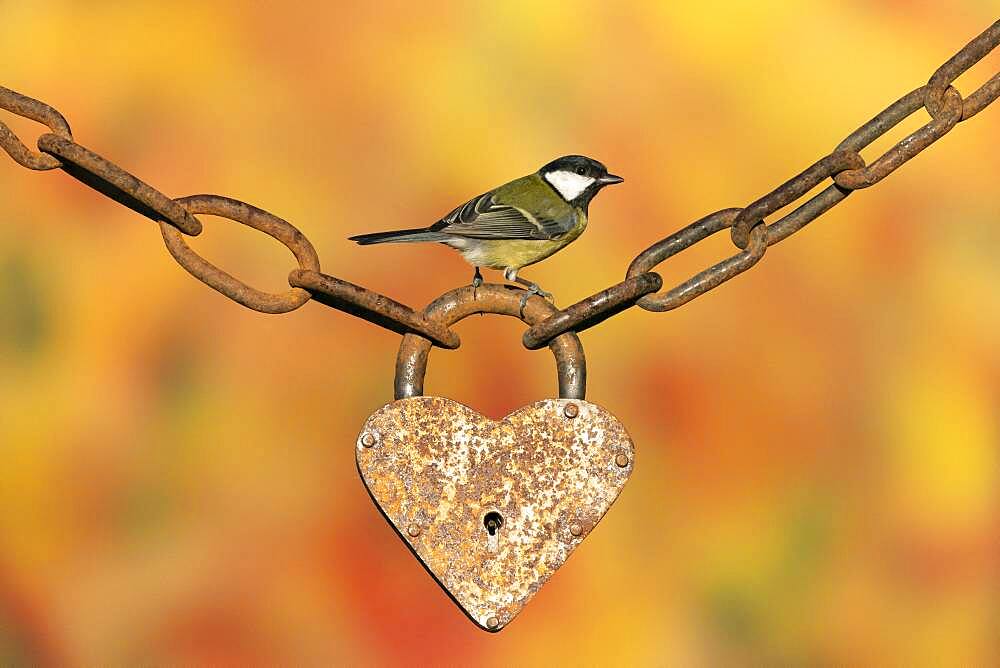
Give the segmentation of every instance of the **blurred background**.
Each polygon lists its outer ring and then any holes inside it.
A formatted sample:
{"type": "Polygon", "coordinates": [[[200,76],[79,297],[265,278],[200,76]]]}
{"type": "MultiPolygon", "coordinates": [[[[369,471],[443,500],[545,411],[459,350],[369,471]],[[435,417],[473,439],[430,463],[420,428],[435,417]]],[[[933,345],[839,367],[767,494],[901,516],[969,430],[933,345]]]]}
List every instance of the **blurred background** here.
{"type": "MultiPolygon", "coordinates": [[[[56,172],[33,174],[0,155],[0,664],[662,664],[666,665],[803,664],[981,665],[999,662],[1000,596],[1000,264],[1000,106],[993,104],[873,189],[860,192],[769,253],[753,271],[670,314],[631,310],[582,335],[591,371],[588,398],[618,415],[637,442],[637,469],[611,513],[511,626],[495,637],[474,627],[422,569],[372,505],[355,470],[353,444],[364,418],[390,399],[398,336],[314,303],[283,317],[249,312],[191,278],[165,253],[156,225],[56,172]]],[[[765,2],[243,3],[0,2],[0,84],[46,101],[67,115],[78,140],[174,197],[204,192],[241,198],[292,222],[316,244],[325,271],[419,307],[471,277],[459,255],[437,246],[356,247],[350,234],[428,224],[467,198],[572,151],[593,155],[627,180],[594,200],[588,233],[561,254],[525,272],[567,305],[617,281],[642,248],[709,212],[747,204],[827,153],[852,130],[912,88],[998,17],[994,0],[765,2]]],[[[522,323],[493,315],[461,322],[462,349],[432,352],[426,388],[496,417],[556,392],[551,354],[521,348],[522,323]]],[[[204,216],[205,230],[191,245],[223,268],[263,289],[281,291],[294,260],[277,242],[229,221],[204,216]]],[[[734,251],[722,233],[658,268],[672,286],[734,251]]],[[[1000,69],[996,52],[955,84],[966,95],[1000,69]]],[[[928,119],[922,111],[864,153],[869,161],[928,119]]],[[[42,126],[0,111],[0,118],[32,146],[42,126]]]]}

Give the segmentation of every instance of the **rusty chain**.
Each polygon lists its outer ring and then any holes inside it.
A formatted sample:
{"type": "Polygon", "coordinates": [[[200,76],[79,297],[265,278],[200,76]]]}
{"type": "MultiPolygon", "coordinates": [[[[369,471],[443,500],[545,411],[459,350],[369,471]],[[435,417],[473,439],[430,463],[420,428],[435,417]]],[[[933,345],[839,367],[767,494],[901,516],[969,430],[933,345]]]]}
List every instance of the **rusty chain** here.
{"type": "Polygon", "coordinates": [[[38,139],[39,154],[31,152],[6,125],[0,122],[0,146],[18,163],[30,169],[42,171],[58,168],[110,198],[159,223],[166,247],[175,260],[192,275],[219,292],[244,306],[263,313],[284,313],[297,309],[310,299],[358,316],[401,334],[415,333],[442,347],[453,349],[461,344],[456,333],[406,306],[378,293],[322,273],[318,256],[309,240],[293,225],[263,210],[236,200],[215,195],[200,195],[171,199],[115,164],[74,141],[69,125],[60,113],[46,104],[0,86],[0,108],[47,125],[51,131],[38,139]],[[270,294],[251,287],[210,263],[195,252],[184,241],[183,234],[195,236],[202,232],[202,224],[195,214],[208,214],[230,219],[258,230],[276,239],[290,250],[298,262],[298,268],[289,274],[290,289],[282,294],[270,294]]]}
{"type": "MultiPolygon", "coordinates": [[[[1000,44],[999,20],[954,55],[932,75],[927,83],[899,99],[843,140],[832,152],[747,207],[723,209],[704,217],[647,248],[631,263],[624,281],[561,310],[552,308],[523,334],[523,344],[531,350],[554,344],[554,339],[568,332],[578,333],[636,304],[649,312],[675,309],[749,269],[760,261],[768,247],[782,241],[845,199],[853,191],[874,185],[950,131],[958,123],[975,115],[1000,96],[1000,72],[964,99],[951,83],[1000,44]],[[651,270],[668,258],[727,228],[739,252],[659,295],[664,281],[651,270]],[[932,119],[868,165],[859,153],[919,109],[926,109],[932,119]],[[766,224],[765,218],[803,197],[829,178],[830,185],[775,222],[766,224]]],[[[252,205],[217,195],[199,195],[172,199],[74,140],[65,117],[49,105],[0,86],[0,108],[46,125],[51,131],[38,138],[39,154],[28,149],[7,126],[0,121],[0,145],[20,166],[39,171],[59,169],[92,188],[158,223],[165,243],[172,257],[193,276],[236,302],[262,313],[283,313],[295,310],[311,299],[404,335],[414,334],[442,348],[458,349],[461,339],[431,307],[421,313],[386,296],[321,272],[319,257],[309,240],[290,223],[252,205]],[[290,289],[280,294],[266,293],[243,283],[198,255],[184,242],[184,235],[197,236],[203,229],[197,214],[220,216],[251,227],[276,239],[291,251],[299,265],[288,276],[290,289]]],[[[471,299],[488,299],[492,291],[471,292],[471,299]]]]}
{"type": "Polygon", "coordinates": [[[629,291],[624,282],[606,292],[617,291],[618,298],[601,298],[606,293],[599,293],[569,307],[526,331],[523,338],[524,346],[533,349],[541,347],[554,336],[566,331],[580,331],[607,317],[607,310],[618,311],[634,303],[648,311],[667,311],[678,307],[718,286],[755,265],[763,256],[767,248],[790,236],[846,198],[852,191],[874,185],[948,132],[960,121],[975,115],[1000,95],[1000,72],[964,100],[951,83],[1000,44],[1000,21],[997,21],[958,52],[933,74],[928,83],[898,100],[850,135],[828,155],[745,208],[726,209],[710,214],[647,248],[632,263],[627,272],[628,280],[651,275],[651,270],[666,259],[724,229],[730,228],[733,241],[741,252],[720,262],[660,295],[653,295],[659,277],[629,291]],[[927,108],[932,120],[906,137],[868,166],[861,156],[861,151],[921,108],[927,108]],[[797,200],[828,179],[834,182],[780,219],[770,224],[763,222],[766,217],[797,200]]]}

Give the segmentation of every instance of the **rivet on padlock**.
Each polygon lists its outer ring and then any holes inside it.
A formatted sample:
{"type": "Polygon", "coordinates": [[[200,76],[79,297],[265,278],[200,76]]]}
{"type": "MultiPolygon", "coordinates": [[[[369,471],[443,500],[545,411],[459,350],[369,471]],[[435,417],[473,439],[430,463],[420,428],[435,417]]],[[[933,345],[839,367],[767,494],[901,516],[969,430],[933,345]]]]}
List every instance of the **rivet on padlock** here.
{"type": "MultiPolygon", "coordinates": [[[[359,472],[375,503],[436,579],[475,623],[488,631],[502,630],[587,536],[613,503],[633,470],[634,446],[623,426],[606,410],[585,400],[586,364],[579,338],[570,331],[548,344],[556,358],[560,397],[537,402],[496,421],[448,398],[421,396],[431,342],[417,335],[405,335],[396,361],[395,401],[376,411],[364,424],[356,451],[359,472]]],[[[425,316],[449,326],[474,313],[494,313],[520,317],[520,291],[497,285],[482,285],[475,291],[465,287],[443,295],[426,309],[425,316]]],[[[556,311],[552,305],[540,298],[531,298],[522,319],[532,325],[556,311]]]]}

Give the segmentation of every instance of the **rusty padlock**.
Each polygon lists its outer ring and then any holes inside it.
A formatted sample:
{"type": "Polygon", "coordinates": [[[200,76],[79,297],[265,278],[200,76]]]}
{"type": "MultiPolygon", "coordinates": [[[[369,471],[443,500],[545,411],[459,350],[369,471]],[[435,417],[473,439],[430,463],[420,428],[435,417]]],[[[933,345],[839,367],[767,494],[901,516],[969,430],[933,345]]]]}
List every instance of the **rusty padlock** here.
{"type": "MultiPolygon", "coordinates": [[[[496,632],[508,624],[596,525],[614,502],[633,470],[634,446],[623,425],[605,409],[584,400],[586,377],[585,359],[578,336],[570,331],[549,344],[557,361],[560,398],[539,401],[495,421],[451,399],[422,395],[430,341],[414,334],[405,335],[397,359],[394,401],[377,410],[364,424],[356,444],[357,467],[373,500],[421,562],[460,607],[480,628],[496,632]]],[[[555,310],[548,302],[535,297],[520,314],[520,291],[492,284],[451,291],[429,305],[424,314],[449,326],[474,313],[511,314],[533,325],[555,310]]]]}

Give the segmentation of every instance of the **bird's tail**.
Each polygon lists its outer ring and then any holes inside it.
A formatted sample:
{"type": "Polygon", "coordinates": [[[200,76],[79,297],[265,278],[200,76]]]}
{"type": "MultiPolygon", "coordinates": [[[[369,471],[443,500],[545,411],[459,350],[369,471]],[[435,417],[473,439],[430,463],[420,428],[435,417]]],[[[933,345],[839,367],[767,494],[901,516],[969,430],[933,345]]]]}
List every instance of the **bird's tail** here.
{"type": "Polygon", "coordinates": [[[349,240],[354,241],[360,245],[366,245],[382,243],[413,242],[437,242],[444,241],[448,236],[439,232],[431,231],[425,228],[412,229],[389,231],[365,234],[349,237],[349,240]]]}

